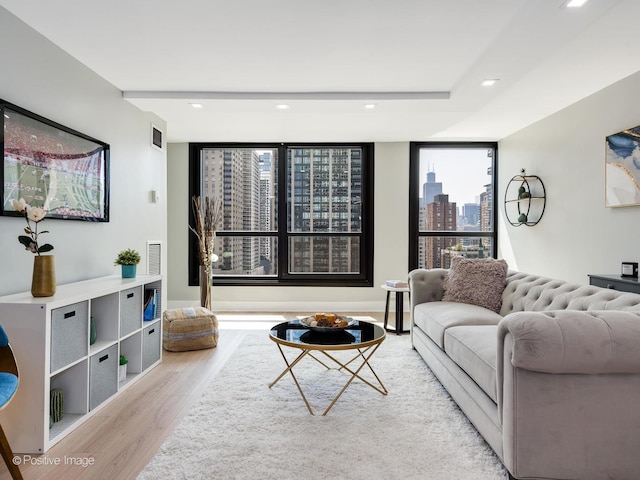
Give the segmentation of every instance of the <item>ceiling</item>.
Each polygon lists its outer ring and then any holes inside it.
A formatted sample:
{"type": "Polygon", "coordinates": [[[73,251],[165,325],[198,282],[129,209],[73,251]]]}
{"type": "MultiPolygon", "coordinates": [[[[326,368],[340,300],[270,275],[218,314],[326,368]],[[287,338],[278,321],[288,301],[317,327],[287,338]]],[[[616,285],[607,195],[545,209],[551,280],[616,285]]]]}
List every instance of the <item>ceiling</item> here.
{"type": "Polygon", "coordinates": [[[0,0],[1,5],[122,91],[125,99],[145,111],[152,111],[167,122],[167,141],[358,141],[498,140],[640,70],[637,36],[640,0],[589,0],[582,8],[565,8],[566,0],[272,0],[110,0],[0,0]],[[492,88],[480,85],[483,79],[500,79],[492,88]],[[434,91],[446,98],[425,99],[434,91]],[[288,104],[287,110],[278,110],[275,104],[288,104]],[[374,109],[364,109],[365,103],[376,104],[374,109]],[[191,103],[203,104],[195,110],[191,103]]]}

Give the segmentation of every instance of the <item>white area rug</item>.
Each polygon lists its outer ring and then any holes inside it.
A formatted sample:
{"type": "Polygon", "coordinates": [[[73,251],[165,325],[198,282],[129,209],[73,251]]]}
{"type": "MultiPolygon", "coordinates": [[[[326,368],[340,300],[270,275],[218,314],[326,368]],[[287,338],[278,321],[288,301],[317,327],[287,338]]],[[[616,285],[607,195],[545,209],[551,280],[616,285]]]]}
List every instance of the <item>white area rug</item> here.
{"type": "MultiPolygon", "coordinates": [[[[415,351],[411,350],[409,337],[389,335],[370,362],[389,392],[385,397],[356,379],[325,417],[319,416],[346,379],[343,372],[325,369],[312,359],[306,357],[294,370],[317,416],[309,414],[290,376],[285,377],[270,390],[268,386],[284,368],[284,362],[276,346],[266,332],[248,336],[190,411],[141,473],[138,479],[297,479],[314,480],[359,479],[504,480],[509,477],[496,456],[457,407],[415,351]]],[[[292,359],[299,351],[287,348],[292,359]]]]}

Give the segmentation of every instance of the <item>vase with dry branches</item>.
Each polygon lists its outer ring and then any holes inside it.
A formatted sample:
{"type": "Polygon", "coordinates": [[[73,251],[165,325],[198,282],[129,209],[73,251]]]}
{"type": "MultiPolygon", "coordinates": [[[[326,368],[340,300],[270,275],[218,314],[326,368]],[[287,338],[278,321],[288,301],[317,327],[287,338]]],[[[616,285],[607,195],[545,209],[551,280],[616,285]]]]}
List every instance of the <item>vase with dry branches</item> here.
{"type": "Polygon", "coordinates": [[[222,204],[218,199],[207,196],[202,197],[198,196],[192,196],[192,209],[194,217],[194,226],[189,226],[190,230],[196,235],[198,241],[200,272],[200,303],[203,308],[211,309],[211,291],[212,263],[214,256],[214,246],[215,236],[222,214],[222,204]]]}

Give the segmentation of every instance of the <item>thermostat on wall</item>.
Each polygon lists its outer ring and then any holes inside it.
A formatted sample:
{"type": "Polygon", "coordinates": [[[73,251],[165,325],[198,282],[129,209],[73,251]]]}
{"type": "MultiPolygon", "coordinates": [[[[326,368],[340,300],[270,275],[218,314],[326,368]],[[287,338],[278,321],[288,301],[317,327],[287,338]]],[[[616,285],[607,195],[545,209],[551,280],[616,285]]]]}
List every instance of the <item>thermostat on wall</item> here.
{"type": "Polygon", "coordinates": [[[621,276],[624,277],[632,277],[637,278],[638,276],[638,263],[636,262],[622,262],[621,267],[621,276]]]}

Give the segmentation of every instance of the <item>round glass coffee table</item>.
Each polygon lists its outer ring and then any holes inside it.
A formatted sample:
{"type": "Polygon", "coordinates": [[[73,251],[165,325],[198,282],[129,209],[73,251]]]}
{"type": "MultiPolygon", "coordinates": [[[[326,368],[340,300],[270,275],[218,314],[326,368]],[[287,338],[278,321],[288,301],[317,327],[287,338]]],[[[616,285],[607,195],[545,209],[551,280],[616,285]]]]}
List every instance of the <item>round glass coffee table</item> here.
{"type": "Polygon", "coordinates": [[[380,326],[359,320],[347,328],[329,332],[321,332],[313,330],[296,320],[291,322],[283,322],[273,327],[270,332],[270,339],[276,343],[285,362],[287,368],[269,385],[270,389],[289,372],[311,415],[315,415],[293,371],[303,358],[309,356],[328,369],[332,368],[321,360],[329,359],[329,364],[337,364],[340,370],[344,370],[350,374],[345,384],[321,415],[326,415],[351,383],[356,378],[380,393],[386,396],[387,390],[370,364],[370,359],[384,340],[386,336],[385,330],[380,326]],[[331,352],[353,350],[353,357],[344,363],[335,357],[331,352]],[[301,351],[293,361],[289,361],[285,355],[282,347],[290,347],[301,351]],[[359,374],[366,365],[377,381],[378,385],[373,384],[359,374]]]}

